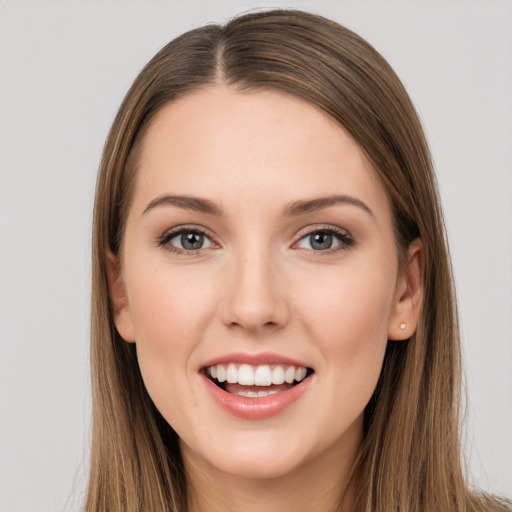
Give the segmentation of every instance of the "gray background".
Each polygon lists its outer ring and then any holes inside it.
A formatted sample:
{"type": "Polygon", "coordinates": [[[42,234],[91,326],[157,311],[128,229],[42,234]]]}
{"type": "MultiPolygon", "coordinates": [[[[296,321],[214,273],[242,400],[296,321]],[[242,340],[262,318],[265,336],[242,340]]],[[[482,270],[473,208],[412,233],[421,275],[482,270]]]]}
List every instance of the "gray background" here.
{"type": "Polygon", "coordinates": [[[474,482],[488,489],[512,495],[512,19],[512,3],[506,0],[458,1],[299,1],[290,2],[180,1],[0,1],[0,510],[7,512],[78,510],[85,489],[89,435],[90,395],[88,364],[89,239],[94,182],[103,142],[122,97],[141,67],[161,46],[180,33],[210,21],[225,21],[230,15],[258,7],[286,6],[316,11],[348,26],[369,40],[388,59],[406,85],[422,117],[434,155],[443,197],[459,295],[468,388],[466,449],[474,482]]]}

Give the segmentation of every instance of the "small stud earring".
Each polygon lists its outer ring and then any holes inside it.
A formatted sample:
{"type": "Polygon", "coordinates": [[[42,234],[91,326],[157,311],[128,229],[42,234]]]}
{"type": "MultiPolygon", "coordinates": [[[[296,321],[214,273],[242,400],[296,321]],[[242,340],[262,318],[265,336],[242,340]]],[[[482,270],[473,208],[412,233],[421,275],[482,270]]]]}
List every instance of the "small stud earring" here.
{"type": "Polygon", "coordinates": [[[400,325],[400,329],[403,330],[405,330],[406,326],[406,325],[405,323],[401,323],[400,325]]]}

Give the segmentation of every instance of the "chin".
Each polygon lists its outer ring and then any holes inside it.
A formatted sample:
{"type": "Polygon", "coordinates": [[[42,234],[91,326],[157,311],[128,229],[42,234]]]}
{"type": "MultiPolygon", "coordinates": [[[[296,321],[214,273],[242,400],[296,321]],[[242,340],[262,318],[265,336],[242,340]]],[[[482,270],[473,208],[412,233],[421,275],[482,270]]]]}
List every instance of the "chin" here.
{"type": "Polygon", "coordinates": [[[219,464],[217,460],[216,466],[220,471],[240,478],[266,480],[283,478],[300,468],[304,461],[299,459],[296,454],[287,454],[280,451],[276,450],[271,454],[266,453],[242,454],[233,453],[219,464]]]}
{"type": "Polygon", "coordinates": [[[213,436],[208,446],[197,449],[185,444],[182,445],[182,453],[185,460],[189,459],[193,464],[202,465],[205,461],[209,465],[222,473],[240,478],[253,479],[274,479],[283,477],[295,471],[305,463],[307,456],[303,449],[304,444],[292,439],[293,436],[284,436],[278,435],[274,432],[263,436],[257,432],[239,432],[240,436],[234,435],[230,436],[229,442],[220,442],[217,436],[213,436]]]}

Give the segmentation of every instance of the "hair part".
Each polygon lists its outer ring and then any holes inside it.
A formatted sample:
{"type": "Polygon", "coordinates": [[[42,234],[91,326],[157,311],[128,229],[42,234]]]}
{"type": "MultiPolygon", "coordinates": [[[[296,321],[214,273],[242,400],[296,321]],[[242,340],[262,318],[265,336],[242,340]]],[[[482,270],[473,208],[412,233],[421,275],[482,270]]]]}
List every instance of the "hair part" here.
{"type": "Polygon", "coordinates": [[[430,154],[418,116],[401,82],[384,58],[360,36],[328,19],[308,13],[281,9],[248,14],[233,19],[224,26],[209,25],[183,34],[161,49],[139,74],[122,103],[106,141],[98,177],[94,210],[91,342],[93,405],[93,426],[91,464],[86,510],[163,511],[183,512],[187,510],[187,489],[178,436],[156,409],[143,385],[134,344],[125,343],[116,330],[109,295],[106,254],[120,252],[143,139],[152,120],[161,107],[191,92],[223,84],[240,91],[277,90],[302,99],[318,107],[344,127],[359,144],[381,179],[391,201],[398,254],[403,265],[408,245],[418,237],[423,241],[425,294],[417,331],[407,342],[389,341],[380,379],[365,413],[363,444],[352,474],[357,488],[355,510],[373,512],[406,511],[464,511],[503,510],[495,499],[479,497],[468,490],[461,464],[459,421],[461,366],[456,304],[442,213],[430,154]]]}

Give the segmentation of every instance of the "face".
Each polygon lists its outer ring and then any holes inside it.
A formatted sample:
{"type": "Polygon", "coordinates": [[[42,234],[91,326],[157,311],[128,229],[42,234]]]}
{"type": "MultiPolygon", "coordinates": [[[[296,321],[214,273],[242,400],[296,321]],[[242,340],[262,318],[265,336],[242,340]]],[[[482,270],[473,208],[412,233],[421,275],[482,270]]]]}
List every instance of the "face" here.
{"type": "Polygon", "coordinates": [[[254,477],[273,477],[290,473],[329,453],[338,459],[352,453],[360,440],[363,411],[377,383],[388,338],[408,338],[414,321],[410,305],[411,279],[399,272],[389,200],[378,177],[348,132],[307,102],[274,91],[240,93],[223,86],[192,93],[162,108],[152,122],[143,143],[120,260],[110,256],[113,282],[120,268],[120,280],[112,286],[117,330],[127,342],[135,342],[143,379],[154,404],[181,438],[184,457],[224,472],[254,477]]]}

